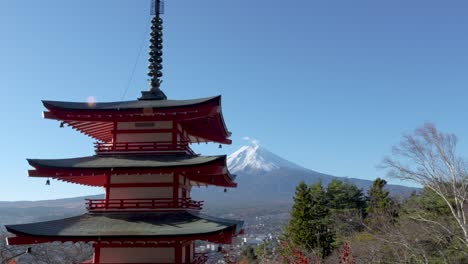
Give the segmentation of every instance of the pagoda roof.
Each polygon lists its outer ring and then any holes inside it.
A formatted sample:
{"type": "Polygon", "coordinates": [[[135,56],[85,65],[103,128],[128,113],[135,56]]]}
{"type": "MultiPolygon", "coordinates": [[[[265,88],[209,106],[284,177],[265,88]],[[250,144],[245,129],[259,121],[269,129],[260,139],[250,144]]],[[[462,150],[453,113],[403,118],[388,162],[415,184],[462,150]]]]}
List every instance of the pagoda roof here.
{"type": "Polygon", "coordinates": [[[111,142],[113,138],[114,122],[149,122],[169,120],[177,120],[184,128],[187,132],[191,143],[210,142],[214,142],[228,144],[232,143],[229,138],[231,134],[225,125],[221,109],[221,96],[215,96],[206,98],[187,100],[141,100],[97,103],[53,101],[43,101],[44,106],[49,110],[43,113],[45,118],[59,120],[79,131],[102,142],[111,142]]]}
{"type": "Polygon", "coordinates": [[[226,235],[235,235],[239,233],[243,225],[242,221],[232,220],[217,218],[194,212],[186,211],[181,212],[164,212],[142,213],[89,213],[74,217],[57,220],[35,223],[12,225],[5,225],[7,231],[18,236],[9,239],[9,244],[20,244],[22,235],[30,238],[30,243],[38,243],[56,241],[86,241],[109,240],[142,239],[175,238],[179,237],[186,238],[202,239],[210,235],[222,232],[226,235]],[[16,242],[15,243],[15,239],[20,239],[16,242]]]}
{"type": "Polygon", "coordinates": [[[179,167],[201,165],[220,160],[226,160],[226,155],[216,156],[209,156],[167,155],[139,155],[135,156],[125,155],[120,155],[116,156],[112,155],[95,155],[85,157],[62,159],[28,159],[29,164],[34,167],[53,168],[87,169],[120,168],[162,168],[179,167]]]}
{"type": "Polygon", "coordinates": [[[184,100],[139,100],[125,101],[93,103],[81,102],[52,101],[46,100],[42,101],[44,105],[47,109],[89,111],[103,110],[108,111],[116,111],[133,109],[154,108],[159,109],[176,108],[183,107],[200,105],[212,101],[218,100],[221,96],[215,96],[209,97],[196,99],[184,100]]]}
{"type": "Polygon", "coordinates": [[[215,185],[227,187],[235,187],[234,176],[230,174],[227,168],[226,155],[216,156],[176,155],[122,155],[118,156],[110,155],[96,155],[86,157],[63,159],[28,159],[29,164],[36,169],[28,171],[30,176],[41,177],[49,177],[65,181],[87,185],[96,186],[104,186],[106,183],[106,175],[117,174],[149,174],[178,172],[183,173],[191,180],[209,185],[215,185]]]}

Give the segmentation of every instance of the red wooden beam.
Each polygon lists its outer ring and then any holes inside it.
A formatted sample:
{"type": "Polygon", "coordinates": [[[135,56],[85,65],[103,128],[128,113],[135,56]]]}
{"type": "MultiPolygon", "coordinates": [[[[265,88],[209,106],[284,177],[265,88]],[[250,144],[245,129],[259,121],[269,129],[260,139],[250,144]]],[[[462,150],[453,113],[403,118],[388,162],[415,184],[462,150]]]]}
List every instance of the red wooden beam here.
{"type": "MultiPolygon", "coordinates": [[[[216,106],[208,106],[208,107],[197,109],[197,112],[191,113],[186,115],[179,120],[185,123],[184,124],[188,133],[207,140],[231,145],[232,141],[226,138],[230,136],[223,122],[221,114],[217,111],[218,107],[216,106]],[[205,123],[208,116],[214,120],[206,124],[205,123]],[[221,133],[221,137],[216,134],[221,133]],[[212,131],[219,131],[215,133],[212,131]]],[[[52,119],[63,120],[67,122],[83,122],[83,126],[86,127],[91,122],[98,122],[102,124],[102,122],[134,122],[143,121],[174,120],[174,116],[171,112],[165,115],[157,115],[149,116],[138,113],[132,113],[120,111],[116,113],[108,112],[102,114],[96,111],[84,114],[80,112],[78,113],[58,111],[54,111],[53,115],[46,111],[44,116],[52,119]]],[[[96,138],[107,141],[109,138],[98,135],[94,135],[94,132],[88,132],[87,129],[82,129],[77,127],[76,129],[84,132],[96,138]]],[[[187,112],[179,109],[180,113],[185,113],[187,112]]],[[[173,112],[177,115],[178,112],[173,112]]]]}
{"type": "Polygon", "coordinates": [[[132,122],[144,120],[148,121],[169,120],[173,120],[175,116],[180,116],[186,119],[194,119],[204,117],[211,114],[213,106],[206,106],[202,107],[189,109],[190,108],[184,108],[161,110],[150,115],[143,113],[142,109],[131,110],[109,111],[106,112],[97,110],[91,110],[75,112],[71,110],[66,111],[60,110],[53,110],[50,112],[44,112],[44,116],[48,118],[62,120],[78,121],[111,122],[116,121],[123,122],[125,121],[132,122]]]}
{"type": "Polygon", "coordinates": [[[110,126],[105,126],[97,128],[89,129],[78,129],[81,131],[85,132],[89,134],[96,134],[104,132],[110,134],[112,130],[112,125],[108,125],[110,126]]]}
{"type": "Polygon", "coordinates": [[[88,134],[93,137],[98,138],[108,138],[108,137],[112,138],[112,134],[110,132],[110,128],[109,130],[100,132],[94,132],[96,133],[89,132],[88,134]]]}
{"type": "Polygon", "coordinates": [[[111,135],[112,127],[113,126],[108,126],[110,127],[103,127],[98,129],[90,130],[78,130],[91,135],[107,134],[111,135]]]}
{"type": "Polygon", "coordinates": [[[152,133],[171,133],[172,131],[172,129],[128,129],[126,130],[112,130],[111,133],[122,134],[135,134],[152,133]]]}
{"type": "MultiPolygon", "coordinates": [[[[77,124],[71,126],[75,127],[77,129],[86,129],[94,127],[107,126],[109,125],[109,122],[73,122],[77,124]]],[[[71,123],[70,121],[69,123],[71,123]]],[[[110,124],[112,124],[111,122],[110,124]]]]}
{"type": "Polygon", "coordinates": [[[62,120],[64,119],[61,119],[54,114],[48,111],[44,111],[43,114],[43,118],[47,119],[62,120]]]}
{"type": "Polygon", "coordinates": [[[110,244],[100,243],[100,247],[103,248],[170,248],[175,247],[175,243],[152,243],[150,242],[145,244],[141,243],[135,244],[135,243],[130,245],[128,244],[121,243],[121,244],[116,243],[110,244]]]}
{"type": "MultiPolygon", "coordinates": [[[[226,187],[235,187],[236,185],[230,176],[226,166],[226,159],[222,158],[207,164],[195,165],[197,166],[179,167],[151,168],[104,168],[100,169],[96,168],[81,169],[59,168],[47,168],[36,166],[36,169],[27,171],[30,177],[46,177],[59,178],[65,180],[74,182],[83,177],[90,177],[90,178],[76,183],[89,184],[93,185],[97,183],[93,179],[93,177],[108,175],[137,174],[153,174],[168,173],[182,174],[189,179],[211,185],[216,185],[226,187]]],[[[102,186],[106,183],[102,183],[103,185],[98,186],[102,186]]]]}
{"type": "MultiPolygon", "coordinates": [[[[106,185],[105,187],[116,188],[121,188],[140,187],[172,187],[174,183],[170,182],[156,182],[154,183],[114,183],[106,185]]],[[[157,180],[155,177],[155,181],[157,180]]]]}

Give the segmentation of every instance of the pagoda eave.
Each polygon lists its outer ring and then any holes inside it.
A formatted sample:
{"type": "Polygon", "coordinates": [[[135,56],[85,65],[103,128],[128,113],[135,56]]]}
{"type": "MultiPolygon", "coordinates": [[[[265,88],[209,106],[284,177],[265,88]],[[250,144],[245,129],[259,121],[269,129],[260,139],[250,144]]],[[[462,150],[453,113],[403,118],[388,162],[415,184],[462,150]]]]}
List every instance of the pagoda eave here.
{"type": "MultiPolygon", "coordinates": [[[[77,170],[65,170],[28,170],[28,176],[32,177],[49,178],[71,183],[97,187],[103,187],[107,186],[112,187],[168,187],[172,186],[172,183],[157,183],[149,184],[151,183],[131,184],[117,184],[107,185],[107,175],[129,175],[131,174],[136,175],[160,173],[165,171],[159,170],[155,173],[154,170],[135,170],[132,174],[132,170],[125,170],[125,172],[120,172],[116,171],[112,172],[101,172],[77,170]]],[[[237,183],[233,182],[233,176],[229,174],[200,174],[187,176],[192,181],[196,182],[198,186],[210,186],[208,185],[230,188],[237,188],[237,183]]],[[[166,172],[174,172],[169,170],[166,172]]]]}
{"type": "MultiPolygon", "coordinates": [[[[99,186],[104,187],[109,184],[107,176],[114,175],[139,175],[152,174],[157,178],[157,174],[163,174],[176,173],[185,176],[196,185],[210,185],[233,188],[238,185],[234,182],[235,177],[228,172],[226,161],[226,156],[220,156],[204,157],[196,156],[192,158],[188,157],[181,157],[169,164],[166,162],[161,165],[167,157],[154,157],[138,156],[130,157],[94,156],[88,157],[69,159],[47,160],[40,160],[28,159],[28,163],[36,169],[27,171],[30,177],[46,177],[68,182],[91,186],[99,186]]],[[[162,186],[165,183],[158,183],[162,186]]]]}
{"type": "Polygon", "coordinates": [[[69,242],[76,243],[80,242],[89,243],[97,243],[104,244],[108,247],[113,245],[121,247],[123,245],[127,246],[146,247],[165,247],[163,246],[172,247],[174,242],[175,243],[183,244],[185,242],[196,240],[206,241],[214,243],[224,244],[228,244],[232,243],[232,239],[236,236],[234,232],[230,231],[231,232],[219,232],[211,234],[195,235],[175,237],[171,236],[154,238],[146,237],[125,237],[123,236],[119,238],[93,237],[56,237],[32,236],[10,232],[16,236],[6,238],[7,245],[27,245],[58,242],[65,243],[69,242]],[[166,242],[168,241],[172,242],[172,244],[166,242]]]}
{"type": "Polygon", "coordinates": [[[114,213],[91,213],[63,219],[27,224],[9,225],[5,226],[7,231],[17,236],[8,238],[9,245],[32,244],[50,242],[87,242],[130,243],[143,244],[153,242],[179,242],[194,240],[202,240],[219,243],[230,243],[233,236],[239,234],[243,225],[243,221],[230,220],[207,216],[202,214],[186,212],[162,212],[134,214],[130,212],[114,213]]]}
{"type": "Polygon", "coordinates": [[[114,134],[120,132],[115,130],[115,124],[119,122],[145,122],[168,121],[178,121],[190,135],[191,143],[195,143],[214,142],[224,144],[230,144],[233,142],[228,138],[232,135],[228,130],[224,122],[221,109],[221,96],[196,100],[190,100],[198,103],[189,104],[185,103],[182,104],[175,100],[170,102],[171,107],[160,107],[157,105],[165,102],[152,102],[136,101],[93,104],[66,102],[61,102],[43,101],[44,105],[49,111],[43,112],[44,118],[61,121],[65,124],[84,134],[103,142],[111,142],[114,134]]]}

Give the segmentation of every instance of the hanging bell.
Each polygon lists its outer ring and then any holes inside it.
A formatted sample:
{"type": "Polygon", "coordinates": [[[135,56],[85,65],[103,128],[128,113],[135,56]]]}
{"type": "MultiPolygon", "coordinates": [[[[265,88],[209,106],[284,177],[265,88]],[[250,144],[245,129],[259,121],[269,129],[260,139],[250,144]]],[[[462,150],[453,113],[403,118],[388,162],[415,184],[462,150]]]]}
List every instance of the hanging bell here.
{"type": "Polygon", "coordinates": [[[60,124],[60,128],[63,128],[64,126],[64,122],[61,122],[60,124]]]}
{"type": "Polygon", "coordinates": [[[223,148],[222,147],[221,143],[220,145],[219,143],[219,149],[223,148]]]}
{"type": "Polygon", "coordinates": [[[225,188],[224,191],[224,193],[227,193],[227,188],[225,188]]]}
{"type": "Polygon", "coordinates": [[[48,179],[47,178],[46,183],[45,185],[49,186],[50,184],[50,180],[48,179]]]}

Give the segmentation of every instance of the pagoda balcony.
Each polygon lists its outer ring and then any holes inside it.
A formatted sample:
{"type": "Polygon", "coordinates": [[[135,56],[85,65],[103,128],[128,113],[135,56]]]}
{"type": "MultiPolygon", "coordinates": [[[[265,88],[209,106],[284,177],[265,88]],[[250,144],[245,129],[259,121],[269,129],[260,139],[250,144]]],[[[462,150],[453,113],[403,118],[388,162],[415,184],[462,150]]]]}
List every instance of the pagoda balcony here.
{"type": "MultiPolygon", "coordinates": [[[[203,264],[207,262],[209,255],[208,257],[208,253],[196,253],[195,252],[194,257],[192,262],[188,262],[187,264],[203,264]]],[[[83,264],[99,264],[96,262],[92,262],[92,260],[88,261],[87,261],[80,263],[83,264]]],[[[166,262],[164,263],[162,263],[152,262],[152,264],[171,264],[166,262]]],[[[139,263],[134,262],[130,263],[127,264],[146,264],[144,263],[139,263]]]]}
{"type": "Polygon", "coordinates": [[[88,211],[93,212],[105,211],[120,210],[161,210],[180,209],[201,210],[203,205],[203,201],[195,201],[188,198],[180,198],[175,203],[173,199],[156,198],[156,199],[91,199],[86,199],[86,206],[88,211]]]}
{"type": "Polygon", "coordinates": [[[163,154],[181,154],[196,155],[193,151],[189,146],[189,142],[179,142],[175,143],[171,142],[116,142],[112,143],[102,142],[95,142],[95,150],[96,154],[106,154],[129,153],[140,153],[163,154]]]}

